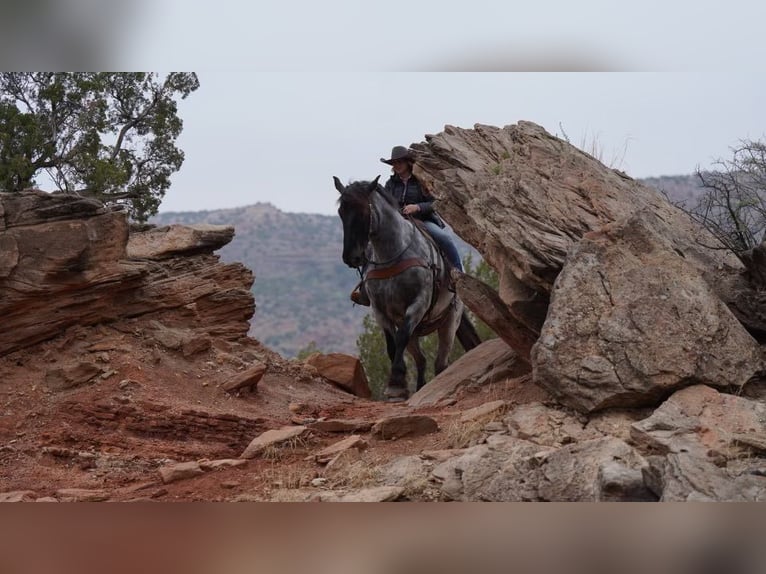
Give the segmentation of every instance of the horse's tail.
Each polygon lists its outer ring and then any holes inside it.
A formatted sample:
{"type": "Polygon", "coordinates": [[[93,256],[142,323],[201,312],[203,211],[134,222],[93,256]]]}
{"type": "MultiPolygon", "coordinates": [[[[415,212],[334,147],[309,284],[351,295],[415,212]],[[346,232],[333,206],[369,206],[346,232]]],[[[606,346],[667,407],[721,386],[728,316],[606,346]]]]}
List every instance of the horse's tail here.
{"type": "Polygon", "coordinates": [[[464,310],[457,330],[456,335],[461,345],[466,352],[476,347],[482,342],[475,328],[469,318],[466,310],[464,310]]]}

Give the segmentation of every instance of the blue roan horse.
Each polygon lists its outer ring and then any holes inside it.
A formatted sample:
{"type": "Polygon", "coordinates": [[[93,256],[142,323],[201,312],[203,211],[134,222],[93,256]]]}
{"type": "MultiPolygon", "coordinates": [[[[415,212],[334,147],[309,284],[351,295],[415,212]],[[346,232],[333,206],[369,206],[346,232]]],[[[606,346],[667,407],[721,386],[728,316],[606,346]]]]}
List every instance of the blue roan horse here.
{"type": "Polygon", "coordinates": [[[385,396],[390,400],[405,400],[408,396],[404,350],[409,350],[417,368],[417,390],[425,384],[425,360],[418,338],[437,330],[439,342],[435,366],[436,374],[445,369],[456,333],[466,351],[476,346],[481,341],[464,311],[463,303],[450,288],[449,270],[434,242],[409,219],[402,215],[393,197],[389,197],[378,184],[378,178],[371,182],[359,181],[345,186],[334,176],[335,187],[340,193],[338,212],[343,224],[343,261],[351,268],[365,268],[365,283],[375,318],[384,333],[388,355],[392,365],[385,396]]]}

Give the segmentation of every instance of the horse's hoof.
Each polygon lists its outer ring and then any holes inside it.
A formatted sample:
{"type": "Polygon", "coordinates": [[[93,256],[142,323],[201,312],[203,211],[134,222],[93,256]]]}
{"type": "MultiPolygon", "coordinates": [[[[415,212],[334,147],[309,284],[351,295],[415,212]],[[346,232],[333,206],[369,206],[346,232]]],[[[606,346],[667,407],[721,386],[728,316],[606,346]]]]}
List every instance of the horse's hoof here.
{"type": "Polygon", "coordinates": [[[409,397],[409,393],[406,388],[398,387],[387,387],[384,393],[384,399],[388,402],[402,402],[406,401],[409,397]]]}

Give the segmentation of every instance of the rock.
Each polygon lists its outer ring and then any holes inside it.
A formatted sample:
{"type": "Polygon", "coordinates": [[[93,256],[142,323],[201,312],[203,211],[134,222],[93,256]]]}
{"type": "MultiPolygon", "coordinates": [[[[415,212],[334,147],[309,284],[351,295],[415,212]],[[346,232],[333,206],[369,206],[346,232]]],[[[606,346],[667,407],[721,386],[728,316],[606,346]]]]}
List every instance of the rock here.
{"type": "Polygon", "coordinates": [[[717,387],[742,386],[761,368],[760,347],[721,301],[694,264],[678,247],[683,242],[674,240],[676,231],[652,212],[640,211],[631,217],[588,234],[570,251],[566,265],[556,281],[548,316],[532,355],[534,381],[554,395],[561,402],[585,413],[609,407],[654,407],[673,391],[690,384],[701,383],[717,387]]]}
{"type": "Polygon", "coordinates": [[[386,485],[391,486],[396,486],[404,488],[406,492],[411,493],[424,490],[429,484],[429,476],[433,463],[425,460],[417,455],[409,455],[407,456],[399,457],[384,465],[379,472],[379,480],[386,485]]]}
{"type": "Polygon", "coordinates": [[[583,424],[572,415],[564,411],[548,407],[540,403],[534,402],[532,403],[519,405],[506,415],[504,421],[513,436],[542,445],[551,446],[560,446],[564,444],[597,438],[601,438],[602,434],[591,430],[585,430],[583,424]]]}
{"type": "Polygon", "coordinates": [[[238,467],[246,465],[247,463],[246,459],[219,459],[217,460],[202,460],[198,461],[199,467],[204,471],[211,471],[226,468],[238,467]]]}
{"type": "Polygon", "coordinates": [[[370,398],[371,394],[365,372],[361,363],[357,357],[339,353],[324,354],[316,353],[307,358],[305,362],[317,369],[319,375],[348,392],[359,397],[370,398]]]}
{"type": "MultiPolygon", "coordinates": [[[[603,468],[617,462],[624,468],[623,472],[640,470],[648,464],[637,451],[619,439],[612,437],[606,437],[566,446],[547,455],[540,467],[538,489],[540,499],[551,501],[597,501],[602,495],[603,481],[603,468]]],[[[634,491],[640,490],[636,485],[634,491]]]]}
{"type": "Polygon", "coordinates": [[[334,492],[320,493],[315,499],[321,502],[386,502],[395,501],[403,495],[404,489],[400,487],[392,486],[379,486],[359,490],[348,493],[338,493],[334,492]]]}
{"type": "Polygon", "coordinates": [[[747,454],[751,448],[745,445],[742,437],[751,436],[756,438],[766,433],[766,404],[733,395],[721,393],[705,385],[696,385],[674,393],[649,417],[632,425],[631,437],[640,448],[660,454],[674,453],[685,454],[702,459],[718,455],[733,458],[747,454]]]}
{"type": "Polygon", "coordinates": [[[178,255],[187,255],[202,252],[211,253],[229,243],[234,237],[234,227],[230,226],[202,224],[194,225],[172,225],[155,228],[145,231],[131,234],[127,247],[128,257],[136,259],[147,259],[158,260],[165,259],[178,255]]]}
{"type": "Polygon", "coordinates": [[[359,432],[368,432],[373,426],[373,422],[356,419],[350,420],[332,419],[320,420],[306,425],[313,431],[332,433],[359,432]]]}
{"type": "Polygon", "coordinates": [[[336,470],[341,473],[351,465],[360,462],[362,457],[360,449],[352,448],[350,449],[342,450],[326,463],[325,468],[325,472],[336,471],[336,470]]]}
{"type": "Polygon", "coordinates": [[[487,418],[491,418],[502,413],[508,406],[507,401],[501,400],[494,401],[488,402],[462,412],[460,416],[460,422],[469,422],[487,418]]]}
{"type": "MultiPolygon", "coordinates": [[[[485,259],[499,274],[499,296],[511,309],[518,302],[546,300],[571,248],[587,233],[644,209],[654,212],[685,238],[682,251],[710,270],[722,265],[741,270],[743,265],[729,252],[705,247],[719,245],[708,233],[700,233],[685,214],[673,206],[656,190],[606,166],[569,143],[546,132],[544,128],[531,122],[522,121],[514,125],[499,127],[477,124],[471,130],[447,125],[441,133],[426,136],[426,141],[410,145],[416,155],[415,173],[437,199],[437,209],[458,235],[479,250],[485,259]]],[[[539,305],[538,315],[545,316],[545,305],[539,305]]]]}
{"type": "Polygon", "coordinates": [[[99,502],[109,500],[110,496],[105,490],[95,489],[68,488],[56,490],[55,497],[61,502],[99,502]]]}
{"type": "Polygon", "coordinates": [[[89,383],[105,372],[102,368],[95,364],[88,362],[81,361],[76,363],[53,369],[46,372],[45,377],[45,384],[51,389],[57,391],[74,388],[89,383]]]}
{"type": "Polygon", "coordinates": [[[456,272],[454,279],[456,290],[461,299],[468,308],[489,327],[516,353],[518,360],[529,365],[531,350],[539,335],[547,308],[548,302],[547,298],[536,303],[545,308],[531,317],[530,310],[534,310],[534,302],[525,300],[522,306],[519,301],[515,301],[513,306],[506,305],[497,292],[488,285],[470,275],[456,272]]]}
{"type": "Polygon", "coordinates": [[[225,391],[232,392],[245,387],[255,388],[266,372],[268,367],[265,364],[257,362],[245,371],[237,374],[232,377],[223,384],[222,387],[225,391]]]}
{"type": "Polygon", "coordinates": [[[438,426],[435,420],[425,415],[401,415],[382,419],[376,422],[372,429],[372,435],[377,438],[387,440],[424,435],[438,431],[438,426]]]}
{"type": "MultiPolygon", "coordinates": [[[[158,253],[137,253],[138,260],[128,256],[129,229],[126,213],[107,211],[99,201],[34,190],[0,194],[0,289],[0,314],[3,318],[3,330],[0,334],[0,355],[49,339],[74,326],[88,326],[151,314],[170,328],[192,329],[195,334],[181,349],[189,356],[204,350],[209,337],[236,340],[246,336],[254,309],[254,302],[250,287],[253,281],[252,272],[240,264],[223,265],[211,252],[229,240],[207,238],[165,251],[158,260],[147,261],[148,257],[160,257],[158,253]]],[[[182,229],[175,230],[180,234],[193,233],[182,229]]]]}
{"type": "Polygon", "coordinates": [[[657,497],[645,484],[642,468],[632,468],[617,461],[607,461],[599,467],[598,473],[596,499],[600,501],[611,502],[630,502],[657,501],[657,497]]]}
{"type": "Polygon", "coordinates": [[[352,435],[333,444],[310,456],[310,458],[321,464],[326,464],[342,452],[350,449],[363,450],[367,448],[368,444],[360,435],[352,435]]]}
{"type": "Polygon", "coordinates": [[[725,469],[720,468],[708,459],[698,457],[688,453],[672,453],[665,457],[652,457],[651,468],[645,470],[645,480],[660,498],[661,502],[680,501],[766,501],[766,477],[749,474],[733,474],[725,469]]]}
{"type": "Polygon", "coordinates": [[[162,467],[159,470],[162,482],[166,484],[177,481],[195,477],[203,474],[204,472],[199,462],[195,461],[191,461],[162,467]]]}
{"type": "Polygon", "coordinates": [[[36,492],[28,490],[24,490],[22,491],[12,491],[0,493],[0,503],[5,502],[28,502],[36,500],[36,492]]]}
{"type": "Polygon", "coordinates": [[[479,387],[508,378],[516,377],[529,372],[529,366],[519,360],[514,351],[501,339],[491,339],[484,342],[461,357],[409,398],[408,403],[412,407],[432,406],[452,396],[461,388],[471,386],[479,387]]]}
{"type": "Polygon", "coordinates": [[[244,459],[250,459],[256,457],[269,447],[278,445],[284,442],[301,437],[309,431],[306,426],[292,426],[279,429],[268,430],[252,440],[240,457],[244,459]]]}

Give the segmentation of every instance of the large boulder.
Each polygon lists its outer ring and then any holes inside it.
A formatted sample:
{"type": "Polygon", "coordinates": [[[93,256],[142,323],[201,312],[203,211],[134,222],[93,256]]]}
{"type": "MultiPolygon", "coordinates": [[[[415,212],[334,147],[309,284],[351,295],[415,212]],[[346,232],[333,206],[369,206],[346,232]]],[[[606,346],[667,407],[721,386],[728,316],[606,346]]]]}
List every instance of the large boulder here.
{"type": "MultiPolygon", "coordinates": [[[[694,224],[687,215],[673,206],[654,189],[631,178],[624,173],[607,167],[593,157],[531,122],[521,122],[502,128],[477,124],[472,130],[448,126],[440,133],[426,136],[426,142],[411,144],[417,155],[416,172],[437,198],[437,208],[459,236],[475,247],[499,275],[499,298],[518,322],[539,332],[546,317],[549,296],[570,250],[587,233],[643,210],[653,212],[677,233],[679,248],[715,289],[723,285],[720,276],[743,269],[741,263],[729,252],[714,248],[719,244],[712,236],[694,224]]],[[[524,351],[506,339],[518,352],[524,351]]]]}
{"type": "Polygon", "coordinates": [[[652,407],[678,388],[699,383],[721,388],[743,386],[761,367],[760,348],[715,293],[679,246],[676,230],[650,211],[640,211],[620,222],[604,226],[600,231],[587,234],[570,252],[565,267],[557,279],[547,319],[540,337],[533,350],[534,381],[556,396],[562,403],[585,412],[611,407],[652,407]]]}

